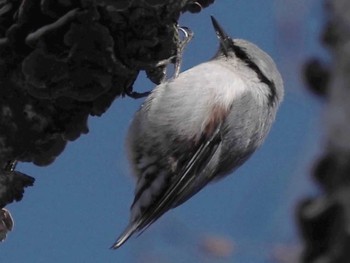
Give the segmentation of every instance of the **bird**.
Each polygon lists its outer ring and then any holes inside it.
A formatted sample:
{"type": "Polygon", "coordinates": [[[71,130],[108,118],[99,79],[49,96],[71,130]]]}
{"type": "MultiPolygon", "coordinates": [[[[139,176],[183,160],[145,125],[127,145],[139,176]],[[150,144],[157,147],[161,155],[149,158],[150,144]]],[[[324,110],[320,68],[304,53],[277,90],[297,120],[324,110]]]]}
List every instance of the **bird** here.
{"type": "Polygon", "coordinates": [[[215,182],[231,174],[246,161],[265,140],[274,121],[278,109],[284,95],[283,80],[272,58],[257,46],[247,40],[230,38],[215,18],[211,16],[213,26],[220,43],[219,48],[213,58],[181,73],[175,78],[167,80],[155,87],[136,113],[131,122],[126,138],[126,148],[132,171],[136,179],[135,197],[131,207],[129,224],[111,248],[116,249],[123,245],[132,235],[141,233],[168,211],[182,204],[210,183],[215,182]]]}

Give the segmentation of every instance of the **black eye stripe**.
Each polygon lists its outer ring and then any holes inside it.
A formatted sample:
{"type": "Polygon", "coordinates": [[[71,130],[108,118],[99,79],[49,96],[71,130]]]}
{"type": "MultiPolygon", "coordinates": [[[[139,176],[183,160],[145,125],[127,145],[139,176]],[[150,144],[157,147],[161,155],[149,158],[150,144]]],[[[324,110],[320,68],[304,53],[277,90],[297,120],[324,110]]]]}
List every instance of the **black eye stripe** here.
{"type": "Polygon", "coordinates": [[[264,83],[269,87],[270,91],[268,98],[268,101],[269,105],[273,104],[276,98],[276,87],[274,82],[267,78],[259,68],[249,57],[246,52],[242,48],[238,46],[233,43],[232,48],[236,56],[247,64],[251,69],[255,71],[260,81],[264,83]]]}

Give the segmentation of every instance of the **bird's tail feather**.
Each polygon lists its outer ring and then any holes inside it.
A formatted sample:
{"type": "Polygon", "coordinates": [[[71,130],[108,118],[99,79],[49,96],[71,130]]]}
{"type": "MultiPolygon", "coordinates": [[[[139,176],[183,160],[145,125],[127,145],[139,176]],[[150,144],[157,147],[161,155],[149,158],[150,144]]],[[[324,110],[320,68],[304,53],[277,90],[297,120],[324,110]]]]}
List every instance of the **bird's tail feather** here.
{"type": "Polygon", "coordinates": [[[137,230],[137,224],[131,223],[118,238],[115,242],[110,248],[112,249],[116,249],[123,245],[137,230]]]}
{"type": "Polygon", "coordinates": [[[142,232],[146,229],[167,211],[176,205],[185,201],[195,193],[199,191],[203,186],[209,182],[211,178],[206,178],[206,181],[201,182],[201,187],[194,188],[193,184],[195,179],[198,177],[194,175],[196,169],[197,170],[202,171],[205,166],[204,164],[208,162],[213,156],[218,148],[218,146],[221,141],[221,126],[219,126],[209,140],[208,140],[198,148],[196,152],[188,162],[180,178],[171,185],[159,201],[158,201],[145,212],[142,215],[139,219],[132,222],[130,224],[111,247],[113,249],[117,249],[122,245],[136,232],[142,232]],[[188,189],[196,190],[189,193],[188,189]]]}

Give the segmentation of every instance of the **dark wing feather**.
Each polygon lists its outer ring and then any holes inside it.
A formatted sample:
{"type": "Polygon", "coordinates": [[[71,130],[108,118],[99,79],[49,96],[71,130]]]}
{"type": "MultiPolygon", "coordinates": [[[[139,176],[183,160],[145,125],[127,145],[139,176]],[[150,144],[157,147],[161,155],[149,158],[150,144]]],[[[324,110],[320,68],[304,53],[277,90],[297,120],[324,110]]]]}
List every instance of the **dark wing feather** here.
{"type": "Polygon", "coordinates": [[[172,208],[187,200],[196,193],[212,179],[208,177],[200,180],[200,185],[194,185],[198,183],[197,180],[203,170],[213,157],[221,142],[221,124],[208,139],[204,134],[200,142],[198,148],[185,166],[177,180],[173,181],[172,183],[161,197],[147,210],[143,214],[136,222],[132,222],[129,226],[111,247],[115,249],[119,247],[132,235],[136,232],[142,232],[166,212],[172,208]]]}
{"type": "Polygon", "coordinates": [[[205,167],[208,163],[216,151],[221,141],[221,137],[220,128],[217,129],[210,138],[203,141],[199,146],[197,150],[187,164],[181,173],[181,177],[177,180],[172,183],[172,184],[165,193],[160,200],[149,209],[140,220],[141,224],[139,225],[139,229],[145,229],[155,221],[162,215],[180,201],[183,202],[189,198],[197,192],[191,192],[191,196],[188,195],[189,191],[188,190],[194,188],[194,183],[201,172],[205,167]]]}

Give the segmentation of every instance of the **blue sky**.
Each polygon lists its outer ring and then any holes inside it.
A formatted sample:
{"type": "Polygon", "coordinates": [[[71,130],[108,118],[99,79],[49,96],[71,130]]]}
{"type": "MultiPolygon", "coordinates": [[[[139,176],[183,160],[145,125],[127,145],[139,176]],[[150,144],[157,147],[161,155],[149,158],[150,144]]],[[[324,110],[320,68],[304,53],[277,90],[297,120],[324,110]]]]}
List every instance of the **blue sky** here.
{"type": "MultiPolygon", "coordinates": [[[[322,102],[308,93],[304,87],[300,74],[302,63],[313,55],[325,56],[325,52],[317,41],[324,18],[321,0],[302,1],[298,0],[262,0],[243,1],[221,0],[198,14],[184,14],[179,23],[191,28],[196,34],[184,54],[183,70],[210,59],[216,51],[218,43],[210,22],[210,15],[214,15],[226,31],[234,38],[245,38],[257,44],[274,58],[285,80],[286,95],[275,124],[265,144],[253,157],[232,176],[208,187],[183,205],[169,212],[140,236],[129,240],[120,250],[112,251],[108,248],[126,225],[129,217],[129,207],[133,198],[133,182],[124,152],[124,139],[130,120],[142,101],[125,98],[116,100],[106,114],[99,118],[89,118],[89,133],[68,145],[66,149],[53,164],[47,167],[36,167],[30,164],[19,164],[19,170],[36,177],[36,186],[27,189],[23,201],[8,206],[15,220],[15,229],[1,245],[0,262],[14,263],[19,262],[125,262],[129,263],[148,262],[164,263],[181,262],[232,262],[249,263],[271,262],[271,253],[277,245],[292,246],[299,242],[294,224],[294,207],[301,198],[317,193],[310,179],[312,164],[322,148],[322,102]],[[233,256],[222,259],[206,257],[197,247],[203,237],[212,235],[225,237],[235,243],[233,256]]],[[[136,90],[143,91],[151,89],[155,86],[141,74],[135,85],[136,90]]]]}

